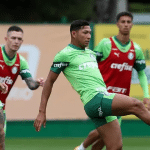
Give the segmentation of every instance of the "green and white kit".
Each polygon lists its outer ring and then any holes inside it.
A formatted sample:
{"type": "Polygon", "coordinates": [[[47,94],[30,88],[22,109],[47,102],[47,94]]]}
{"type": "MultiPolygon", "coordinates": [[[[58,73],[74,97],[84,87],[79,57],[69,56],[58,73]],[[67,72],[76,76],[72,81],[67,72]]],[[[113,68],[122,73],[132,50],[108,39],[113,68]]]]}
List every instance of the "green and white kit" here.
{"type": "MultiPolygon", "coordinates": [[[[111,102],[109,103],[107,111],[103,110],[103,106],[98,106],[101,107],[101,108],[93,110],[95,113],[99,113],[99,110],[101,109],[102,115],[98,116],[100,123],[102,119],[107,119],[104,117],[112,115],[111,112],[111,105],[113,98],[116,94],[111,94],[107,92],[105,84],[98,68],[98,66],[96,58],[96,53],[88,49],[82,49],[71,44],[70,44],[65,48],[57,53],[54,59],[53,64],[51,68],[52,71],[58,74],[59,74],[62,70],[65,76],[71,84],[72,86],[77,92],[79,94],[82,101],[85,107],[90,102],[92,103],[94,97],[99,95],[100,94],[103,96],[99,98],[99,103],[104,96],[107,96],[107,99],[110,99],[111,102]]],[[[107,101],[103,100],[103,104],[105,105],[105,101],[107,106],[107,101]]],[[[94,114],[92,117],[88,115],[93,120],[94,116],[94,114]]],[[[85,108],[85,110],[87,114],[87,110],[85,108]]],[[[107,122],[108,121],[104,122],[107,123],[107,122]]]]}

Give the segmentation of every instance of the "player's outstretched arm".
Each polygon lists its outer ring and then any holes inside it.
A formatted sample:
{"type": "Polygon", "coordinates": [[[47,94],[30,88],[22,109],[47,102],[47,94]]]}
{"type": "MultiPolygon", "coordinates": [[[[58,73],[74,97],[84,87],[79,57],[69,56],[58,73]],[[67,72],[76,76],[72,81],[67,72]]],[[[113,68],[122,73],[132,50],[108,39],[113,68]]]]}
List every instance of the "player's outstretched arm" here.
{"type": "Polygon", "coordinates": [[[59,75],[60,74],[57,74],[52,71],[49,72],[51,73],[49,73],[47,78],[44,84],[43,90],[42,92],[41,101],[39,109],[39,112],[37,117],[34,122],[34,126],[36,130],[36,131],[40,131],[42,124],[45,128],[46,124],[46,109],[47,103],[51,93],[53,85],[59,75]]]}
{"type": "Polygon", "coordinates": [[[4,94],[8,92],[8,86],[4,83],[0,83],[0,89],[2,92],[4,94]]]}
{"type": "Polygon", "coordinates": [[[143,90],[144,96],[143,102],[148,110],[150,111],[150,102],[149,89],[147,77],[144,70],[138,72],[138,76],[142,90],[143,90]]]}
{"type": "Polygon", "coordinates": [[[35,80],[31,77],[27,78],[25,78],[25,81],[27,85],[29,88],[29,89],[34,90],[38,88],[39,86],[43,86],[44,84],[44,80],[45,79],[41,78],[37,80],[35,80]]]}

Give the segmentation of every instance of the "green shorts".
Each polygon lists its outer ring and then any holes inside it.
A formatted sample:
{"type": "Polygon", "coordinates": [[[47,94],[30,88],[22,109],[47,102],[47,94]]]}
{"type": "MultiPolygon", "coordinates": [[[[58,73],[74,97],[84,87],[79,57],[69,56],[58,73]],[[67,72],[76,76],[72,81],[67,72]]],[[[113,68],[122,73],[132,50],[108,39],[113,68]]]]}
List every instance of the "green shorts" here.
{"type": "Polygon", "coordinates": [[[115,93],[99,93],[89,101],[84,107],[85,111],[88,116],[94,123],[96,128],[97,128],[107,123],[111,122],[116,119],[117,119],[117,116],[112,116],[112,109],[111,111],[112,103],[113,99],[115,95],[115,93]]]}

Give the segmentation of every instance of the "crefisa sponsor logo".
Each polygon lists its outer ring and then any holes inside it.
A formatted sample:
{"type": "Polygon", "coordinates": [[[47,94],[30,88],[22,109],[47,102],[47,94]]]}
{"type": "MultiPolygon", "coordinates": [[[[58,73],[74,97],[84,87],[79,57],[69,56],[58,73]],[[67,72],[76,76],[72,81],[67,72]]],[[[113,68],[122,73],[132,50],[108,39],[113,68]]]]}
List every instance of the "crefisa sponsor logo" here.
{"type": "Polygon", "coordinates": [[[9,85],[10,85],[14,82],[13,81],[10,76],[5,76],[7,77],[0,77],[0,83],[4,83],[3,82],[9,85]]]}
{"type": "Polygon", "coordinates": [[[127,63],[120,64],[114,63],[112,63],[110,67],[113,69],[118,69],[120,72],[124,70],[131,71],[132,71],[132,66],[127,63]]]}

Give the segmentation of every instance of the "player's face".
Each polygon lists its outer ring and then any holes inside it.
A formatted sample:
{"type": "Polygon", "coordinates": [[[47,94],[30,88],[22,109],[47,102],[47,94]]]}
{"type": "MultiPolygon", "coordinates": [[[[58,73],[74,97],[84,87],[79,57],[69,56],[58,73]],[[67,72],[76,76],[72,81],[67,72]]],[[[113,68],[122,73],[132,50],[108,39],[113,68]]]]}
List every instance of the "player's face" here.
{"type": "Polygon", "coordinates": [[[132,18],[128,16],[121,16],[117,23],[118,29],[119,27],[119,32],[124,35],[129,35],[131,29],[133,24],[132,22],[132,18]]]}
{"type": "Polygon", "coordinates": [[[84,48],[88,46],[91,38],[91,30],[90,26],[84,26],[79,30],[77,31],[76,38],[77,41],[79,46],[82,48],[84,48]]]}
{"type": "Polygon", "coordinates": [[[16,31],[12,31],[8,32],[8,33],[6,37],[5,36],[6,44],[10,50],[15,51],[17,51],[20,47],[23,41],[23,33],[19,31],[18,32],[16,31]]]}

